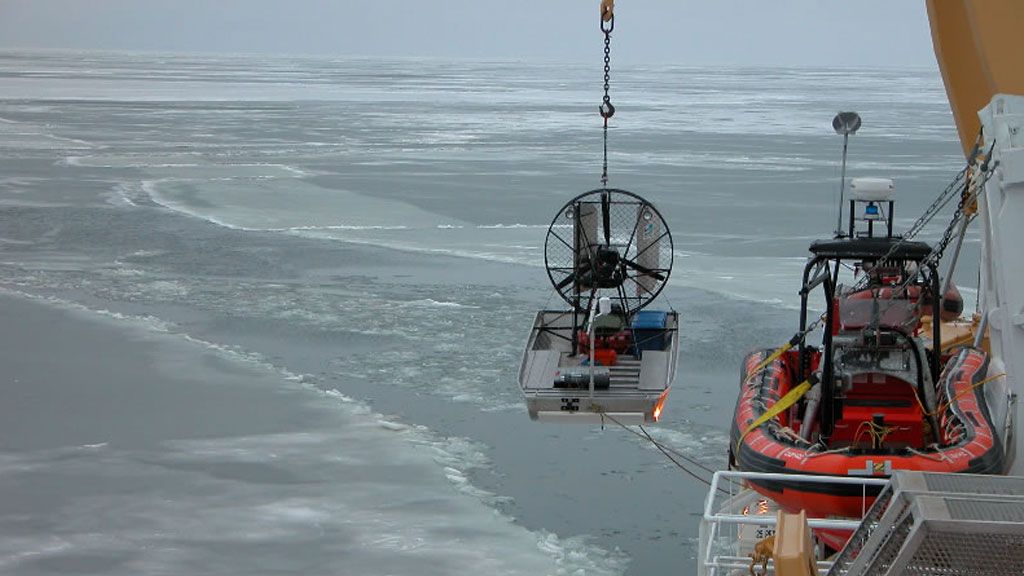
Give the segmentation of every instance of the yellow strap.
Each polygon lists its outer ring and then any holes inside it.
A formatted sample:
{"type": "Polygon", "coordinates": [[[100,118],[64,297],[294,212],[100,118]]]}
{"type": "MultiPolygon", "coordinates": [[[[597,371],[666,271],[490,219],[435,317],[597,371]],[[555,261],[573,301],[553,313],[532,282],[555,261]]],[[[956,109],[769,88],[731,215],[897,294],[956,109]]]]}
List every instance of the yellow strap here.
{"type": "Polygon", "coordinates": [[[745,429],[738,440],[736,448],[738,452],[739,447],[746,435],[769,420],[773,418],[794,404],[813,386],[809,380],[806,380],[799,385],[784,396],[745,429]]]}
{"type": "Polygon", "coordinates": [[[777,359],[783,354],[793,347],[793,343],[787,343],[775,351],[758,364],[754,369],[750,371],[746,379],[743,383],[744,385],[748,383],[762,370],[777,359]]]}
{"type": "Polygon", "coordinates": [[[613,16],[614,4],[614,0],[602,0],[600,7],[600,10],[602,21],[608,22],[613,16]]]}
{"type": "Polygon", "coordinates": [[[742,384],[745,385],[751,381],[758,373],[785,353],[801,342],[807,333],[817,328],[817,325],[825,320],[826,315],[822,313],[822,316],[809,327],[793,336],[790,340],[772,353],[751,370],[742,384]]]}

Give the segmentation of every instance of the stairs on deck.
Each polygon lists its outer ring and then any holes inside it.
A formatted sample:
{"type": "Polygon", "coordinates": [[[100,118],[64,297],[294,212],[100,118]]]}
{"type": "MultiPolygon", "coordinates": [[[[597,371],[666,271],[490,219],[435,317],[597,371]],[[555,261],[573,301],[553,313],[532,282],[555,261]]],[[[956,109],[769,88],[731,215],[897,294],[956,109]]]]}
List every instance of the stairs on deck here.
{"type": "Polygon", "coordinates": [[[624,355],[619,357],[615,366],[609,367],[610,375],[610,389],[627,389],[634,390],[638,389],[641,369],[641,361],[631,356],[624,355]]]}

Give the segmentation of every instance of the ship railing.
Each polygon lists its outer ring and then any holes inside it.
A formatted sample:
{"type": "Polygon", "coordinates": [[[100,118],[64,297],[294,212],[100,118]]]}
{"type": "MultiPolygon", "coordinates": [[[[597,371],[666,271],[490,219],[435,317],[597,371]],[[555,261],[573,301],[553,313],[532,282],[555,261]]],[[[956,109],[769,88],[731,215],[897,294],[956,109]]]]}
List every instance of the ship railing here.
{"type": "MultiPolygon", "coordinates": [[[[697,554],[698,576],[749,576],[752,557],[756,544],[774,533],[778,506],[768,498],[748,487],[750,480],[779,481],[813,484],[842,484],[859,485],[862,489],[861,518],[808,518],[810,529],[855,530],[868,510],[877,490],[868,490],[869,486],[884,486],[890,481],[886,478],[806,475],[733,471],[719,471],[714,473],[705,503],[703,517],[700,524],[699,548],[697,554]]],[[[831,560],[819,560],[816,565],[819,575],[825,575],[832,566],[831,560]]],[[[776,574],[769,559],[766,574],[776,574]]]]}

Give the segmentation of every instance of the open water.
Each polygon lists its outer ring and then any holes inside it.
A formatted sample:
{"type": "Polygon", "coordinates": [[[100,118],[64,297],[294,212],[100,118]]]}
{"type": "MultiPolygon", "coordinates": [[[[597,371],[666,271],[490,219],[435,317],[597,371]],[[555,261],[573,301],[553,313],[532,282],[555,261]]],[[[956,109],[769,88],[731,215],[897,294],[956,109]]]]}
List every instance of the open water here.
{"type": "MultiPolygon", "coordinates": [[[[21,395],[12,381],[0,410],[0,487],[10,495],[0,507],[0,565],[5,573],[604,574],[694,573],[697,526],[705,489],[624,430],[530,423],[520,402],[514,372],[534,310],[556,303],[543,269],[543,240],[552,215],[573,195],[598,187],[601,143],[598,66],[552,63],[9,52],[0,52],[0,285],[7,294],[112,330],[100,352],[112,367],[137,341],[152,342],[143,354],[172,377],[179,368],[194,384],[165,406],[147,393],[104,392],[100,382],[57,381],[21,395]],[[30,407],[57,405],[90,386],[96,390],[68,428],[47,417],[16,418],[30,407]],[[129,493],[97,489],[110,481],[114,469],[129,493]],[[290,423],[289,431],[245,427],[254,422],[290,423]],[[230,399],[207,405],[204,394],[223,389],[230,399]],[[186,411],[194,421],[159,427],[186,411]],[[181,477],[173,481],[153,471],[157,464],[181,477]]],[[[673,230],[675,267],[661,305],[679,310],[684,324],[679,375],[656,438],[714,468],[723,467],[740,360],[749,349],[781,344],[796,328],[797,289],[809,242],[835,229],[841,139],[830,130],[837,110],[857,109],[865,123],[850,143],[849,176],[889,176],[897,180],[897,228],[907,228],[963,163],[937,70],[848,70],[615,66],[611,92],[618,111],[609,134],[611,185],[639,193],[656,204],[673,230]]],[[[53,374],[72,360],[75,344],[60,347],[54,322],[53,374]]],[[[972,241],[959,283],[973,295],[972,241]]],[[[6,317],[5,338],[16,341],[25,321],[6,317]]]]}

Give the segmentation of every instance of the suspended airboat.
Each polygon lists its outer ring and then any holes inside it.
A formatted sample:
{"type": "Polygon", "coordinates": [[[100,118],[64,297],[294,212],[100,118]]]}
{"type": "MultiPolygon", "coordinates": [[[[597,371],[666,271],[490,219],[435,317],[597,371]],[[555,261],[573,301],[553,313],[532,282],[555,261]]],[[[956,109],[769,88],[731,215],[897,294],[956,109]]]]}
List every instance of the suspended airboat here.
{"type": "Polygon", "coordinates": [[[624,190],[602,188],[576,196],[559,211],[548,229],[545,245],[545,263],[552,286],[569,307],[538,311],[530,333],[518,375],[531,419],[544,421],[601,422],[608,416],[625,425],[658,421],[675,374],[678,353],[677,312],[670,310],[655,310],[647,308],[663,289],[671,273],[673,258],[672,238],[664,219],[654,206],[636,194],[624,190]]]}

